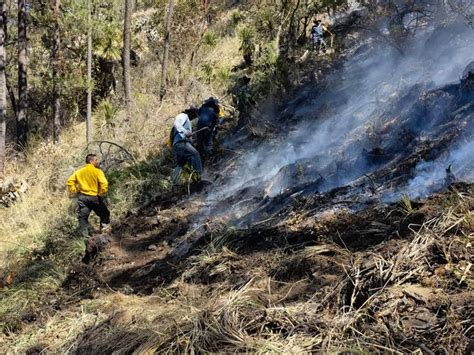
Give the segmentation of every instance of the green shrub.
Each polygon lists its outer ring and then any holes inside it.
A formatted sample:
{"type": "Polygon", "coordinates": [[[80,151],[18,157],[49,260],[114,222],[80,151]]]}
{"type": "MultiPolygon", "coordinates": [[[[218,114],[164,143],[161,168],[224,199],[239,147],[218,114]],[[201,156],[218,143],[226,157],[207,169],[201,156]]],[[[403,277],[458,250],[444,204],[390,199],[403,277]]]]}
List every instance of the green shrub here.
{"type": "Polygon", "coordinates": [[[236,10],[231,13],[230,22],[230,23],[232,27],[236,27],[242,20],[243,17],[241,12],[238,10],[236,10]]]}
{"type": "Polygon", "coordinates": [[[255,39],[256,38],[255,31],[253,28],[246,26],[241,28],[239,32],[240,46],[240,50],[246,63],[246,64],[250,65],[252,62],[252,57],[256,46],[255,39]]]}
{"type": "Polygon", "coordinates": [[[217,71],[216,76],[221,83],[221,84],[225,84],[229,80],[231,73],[231,72],[230,68],[226,67],[221,67],[217,69],[217,71]]]}
{"type": "Polygon", "coordinates": [[[206,63],[201,66],[201,76],[206,83],[209,84],[214,78],[214,65],[211,63],[206,63]]]}
{"type": "Polygon", "coordinates": [[[206,45],[210,47],[215,47],[218,43],[218,37],[216,33],[211,31],[206,31],[208,32],[205,32],[202,38],[202,41],[204,45],[206,45]]]}

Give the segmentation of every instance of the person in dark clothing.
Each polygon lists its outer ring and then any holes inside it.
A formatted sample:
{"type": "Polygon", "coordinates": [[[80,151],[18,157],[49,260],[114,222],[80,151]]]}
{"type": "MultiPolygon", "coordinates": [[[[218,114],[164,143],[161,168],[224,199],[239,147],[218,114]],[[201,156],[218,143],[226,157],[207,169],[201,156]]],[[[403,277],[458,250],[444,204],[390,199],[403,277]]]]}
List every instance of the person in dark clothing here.
{"type": "Polygon", "coordinates": [[[206,100],[199,110],[198,115],[199,117],[197,127],[198,131],[197,136],[197,149],[200,154],[203,161],[207,160],[211,156],[213,152],[213,139],[215,135],[216,129],[219,119],[220,108],[218,100],[211,97],[206,100]]]}
{"type": "Polygon", "coordinates": [[[198,117],[198,110],[195,108],[190,108],[177,115],[171,133],[171,138],[173,146],[173,150],[178,166],[182,167],[187,163],[197,172],[199,181],[203,171],[201,160],[199,153],[193,146],[191,142],[192,130],[192,120],[198,117]]]}

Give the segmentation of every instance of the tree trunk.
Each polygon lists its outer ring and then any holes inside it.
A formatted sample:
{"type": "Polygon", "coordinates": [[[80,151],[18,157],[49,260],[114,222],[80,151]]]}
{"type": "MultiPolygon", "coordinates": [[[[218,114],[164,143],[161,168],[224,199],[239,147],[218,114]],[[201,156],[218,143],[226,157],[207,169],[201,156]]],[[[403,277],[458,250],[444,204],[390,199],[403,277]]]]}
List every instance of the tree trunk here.
{"type": "Polygon", "coordinates": [[[86,125],[86,142],[89,143],[92,141],[92,38],[91,7],[91,0],[88,0],[88,19],[87,46],[87,102],[86,125]]]}
{"type": "Polygon", "coordinates": [[[18,0],[18,107],[17,130],[17,142],[20,147],[24,147],[27,141],[28,128],[27,109],[28,90],[27,83],[27,34],[27,0],[18,0]]]}
{"type": "Polygon", "coordinates": [[[296,41],[296,36],[295,19],[296,13],[298,9],[300,4],[300,0],[297,0],[295,7],[291,13],[288,29],[287,39],[288,45],[288,52],[291,52],[292,48],[296,41]]]}
{"type": "Polygon", "coordinates": [[[59,141],[61,127],[60,116],[60,90],[59,75],[60,37],[59,12],[60,0],[51,0],[50,5],[52,11],[53,23],[53,42],[51,55],[53,86],[52,93],[53,113],[53,117],[52,121],[53,125],[53,139],[54,143],[58,143],[59,141]]]}
{"type": "Polygon", "coordinates": [[[5,2],[2,0],[0,0],[0,45],[0,179],[3,179],[4,175],[5,165],[5,160],[6,124],[6,86],[5,65],[6,61],[5,42],[5,35],[4,28],[7,20],[5,2]]]}
{"type": "Polygon", "coordinates": [[[165,94],[166,90],[166,75],[168,56],[170,37],[170,33],[172,18],[174,4],[174,0],[169,0],[168,8],[166,16],[165,25],[164,47],[163,51],[162,64],[161,78],[160,91],[160,100],[162,100],[165,94]]]}
{"type": "MultiPolygon", "coordinates": [[[[15,94],[14,89],[11,85],[10,81],[6,71],[5,72],[5,79],[7,91],[10,98],[12,108],[14,115],[15,121],[16,121],[18,117],[16,97],[15,94]]],[[[7,43],[7,37],[5,37],[5,39],[4,43],[7,43]]]]}
{"type": "Polygon", "coordinates": [[[125,9],[124,14],[123,47],[123,73],[124,87],[126,106],[126,110],[127,120],[130,120],[131,108],[131,94],[130,71],[130,30],[131,24],[132,4],[132,0],[124,0],[124,7],[125,9]]]}
{"type": "MultiPolygon", "coordinates": [[[[6,69],[4,73],[5,77],[6,88],[11,101],[11,107],[13,111],[15,120],[16,123],[18,117],[17,108],[17,103],[15,95],[14,89],[10,83],[6,69]]],[[[4,36],[4,46],[8,41],[8,31],[7,18],[7,14],[11,9],[11,0],[2,1],[4,10],[3,12],[4,20],[2,25],[4,36]]]]}

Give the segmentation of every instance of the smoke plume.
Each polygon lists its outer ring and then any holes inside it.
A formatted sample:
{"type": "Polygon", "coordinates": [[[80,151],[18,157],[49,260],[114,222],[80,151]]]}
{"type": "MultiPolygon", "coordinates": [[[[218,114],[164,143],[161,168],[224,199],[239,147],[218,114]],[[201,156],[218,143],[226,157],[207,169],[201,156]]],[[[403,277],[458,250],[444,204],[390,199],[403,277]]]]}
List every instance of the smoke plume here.
{"type": "MultiPolygon", "coordinates": [[[[298,183],[303,183],[321,179],[320,191],[348,184],[385,166],[401,155],[408,155],[413,147],[420,142],[441,139],[443,135],[442,127],[458,117],[451,112],[464,104],[456,86],[466,65],[474,59],[474,30],[460,23],[446,27],[422,29],[404,45],[404,56],[398,50],[369,36],[350,49],[343,67],[332,74],[323,82],[314,82],[303,88],[282,107],[280,117],[266,117],[282,129],[279,133],[284,138],[261,145],[243,155],[238,162],[233,177],[218,194],[219,198],[230,196],[237,190],[251,186],[260,186],[268,196],[274,196],[298,183]],[[293,126],[285,124],[283,118],[298,122],[293,126]],[[407,142],[401,137],[410,137],[407,142]]],[[[454,176],[459,180],[473,181],[472,158],[474,149],[472,125],[465,125],[463,135],[468,140],[451,142],[437,156],[419,162],[413,172],[414,176],[398,189],[397,194],[407,193],[414,197],[424,197],[444,181],[447,167],[451,164],[454,176]]]]}

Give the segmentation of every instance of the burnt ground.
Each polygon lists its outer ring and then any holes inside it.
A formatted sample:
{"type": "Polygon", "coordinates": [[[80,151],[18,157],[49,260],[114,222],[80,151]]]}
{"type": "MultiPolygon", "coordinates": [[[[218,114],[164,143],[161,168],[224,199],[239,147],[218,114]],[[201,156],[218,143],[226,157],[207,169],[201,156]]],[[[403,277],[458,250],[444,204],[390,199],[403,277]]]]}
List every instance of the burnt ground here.
{"type": "MultiPolygon", "coordinates": [[[[328,81],[321,80],[323,74],[317,73],[284,104],[274,106],[272,119],[258,117],[263,128],[250,124],[232,135],[223,146],[219,162],[209,168],[211,184],[203,192],[190,195],[163,194],[114,225],[109,243],[89,265],[74,265],[63,285],[62,307],[111,294],[133,295],[144,300],[151,299],[164,309],[175,306],[166,316],[159,312],[148,327],[141,326],[142,315],[137,313],[125,322],[116,320],[115,312],[106,321],[84,330],[69,349],[74,353],[151,352],[290,352],[459,353],[472,353],[474,299],[472,265],[474,186],[457,181],[448,171],[419,198],[401,194],[417,175],[420,162],[435,162],[449,155],[451,148],[472,140],[473,90],[461,82],[434,88],[417,84],[394,93],[374,110],[348,112],[344,122],[355,122],[362,117],[360,126],[336,136],[327,147],[318,146],[313,155],[300,154],[310,143],[297,134],[291,148],[296,160],[286,164],[272,177],[247,180],[237,157],[265,141],[270,141],[265,150],[278,153],[285,140],[274,128],[279,125],[290,132],[304,120],[318,123],[310,129],[324,127],[360,88],[341,81],[338,73],[341,63],[318,59],[305,65],[327,65],[328,81]],[[241,177],[246,183],[235,188],[232,182],[241,177]],[[370,114],[377,119],[365,120],[370,114]]],[[[363,44],[355,54],[365,60],[368,44],[363,44]]],[[[440,160],[443,171],[448,160],[440,160]]]]}
{"type": "MultiPolygon", "coordinates": [[[[448,167],[453,150],[472,140],[473,90],[463,82],[434,87],[417,83],[396,92],[397,83],[382,83],[375,89],[396,90],[375,108],[343,112],[345,121],[361,123],[348,130],[342,129],[327,146],[317,145],[313,156],[307,153],[308,141],[304,140],[307,131],[325,127],[360,87],[339,80],[340,63],[336,62],[326,68],[328,81],[321,80],[321,72],[298,89],[289,101],[273,109],[272,119],[259,116],[261,127],[241,128],[223,146],[219,162],[208,170],[213,183],[202,192],[189,196],[163,195],[114,226],[111,241],[90,265],[78,267],[63,284],[65,292],[72,297],[93,298],[111,292],[158,298],[166,309],[168,304],[185,305],[168,317],[156,316],[162,331],[159,336],[147,329],[137,333],[138,320],[118,329],[110,320],[86,330],[77,340],[74,349],[78,354],[91,350],[132,352],[152,349],[159,352],[259,352],[263,343],[275,352],[373,352],[470,353],[472,349],[474,299],[472,270],[473,212],[473,185],[461,183],[448,167]],[[262,157],[282,166],[271,178],[261,176],[246,180],[247,173],[237,157],[262,144],[262,133],[269,142],[264,150],[272,154],[262,157]],[[443,173],[432,181],[425,177],[422,193],[411,199],[413,181],[420,176],[419,167],[425,163],[438,165],[443,173]],[[278,125],[295,136],[290,150],[278,150],[287,143],[275,129],[278,125]],[[290,151],[295,155],[295,161],[281,165],[277,157],[290,151]],[[87,282],[87,292],[82,293],[82,282],[87,282]],[[294,127],[302,124],[302,135],[294,127]],[[245,184],[232,184],[240,178],[245,184]]],[[[470,165],[458,159],[456,175],[469,176],[470,165]]],[[[353,55],[364,63],[368,44],[353,55]]],[[[349,72],[357,83],[358,74],[349,72]]]]}
{"type": "Polygon", "coordinates": [[[159,352],[183,352],[192,350],[206,352],[226,351],[230,352],[257,351],[250,339],[280,340],[274,351],[282,351],[286,339],[299,339],[304,346],[300,351],[349,351],[356,348],[371,352],[469,353],[472,349],[474,299],[472,270],[474,225],[472,217],[474,206],[472,185],[460,183],[449,184],[427,198],[411,200],[407,197],[389,204],[377,190],[377,174],[392,184],[406,174],[409,180],[413,165],[409,158],[395,170],[392,162],[372,176],[357,180],[352,184],[318,192],[319,181],[299,184],[272,197],[263,195],[259,189],[247,188],[213,204],[209,211],[209,186],[205,192],[189,196],[163,195],[114,225],[109,244],[90,264],[74,266],[64,284],[59,310],[79,304],[85,299],[97,299],[112,293],[135,295],[144,300],[150,298],[166,309],[170,304],[187,305],[189,316],[184,316],[179,309],[167,316],[157,315],[161,335],[140,326],[140,314],[134,314],[125,324],[115,320],[115,311],[106,322],[88,328],[75,340],[73,352],[78,353],[118,351],[128,353],[149,347],[159,352]],[[217,307],[227,298],[242,295],[246,301],[231,311],[217,307]],[[236,216],[235,205],[247,212],[236,216]],[[238,339],[230,338],[228,332],[238,332],[238,339]],[[210,334],[201,334],[198,330],[209,329],[210,334]]]}
{"type": "MultiPolygon", "coordinates": [[[[194,306],[205,308],[206,301],[219,295],[244,289],[250,284],[255,284],[254,296],[268,308],[315,303],[314,307],[320,307],[324,317],[294,315],[292,326],[273,319],[268,310],[240,316],[250,317],[267,331],[289,336],[293,332],[309,335],[325,334],[342,312],[365,314],[362,318],[351,320],[350,339],[360,333],[372,340],[364,348],[376,352],[384,352],[382,346],[403,351],[413,351],[420,348],[422,352],[468,353],[473,329],[473,309],[472,273],[469,268],[473,261],[472,244],[473,233],[472,212],[474,205],[471,185],[455,184],[448,190],[424,200],[385,205],[373,203],[358,211],[337,205],[320,212],[324,196],[294,199],[272,220],[263,220],[249,228],[224,227],[222,223],[209,218],[200,225],[191,224],[194,215],[198,213],[205,195],[193,195],[172,206],[163,199],[155,205],[130,216],[113,230],[110,244],[88,267],[81,267],[63,284],[66,291],[79,295],[70,281],[83,275],[89,290],[92,279],[96,284],[91,293],[84,293],[80,297],[98,297],[101,293],[110,291],[147,297],[159,295],[165,289],[174,302],[184,302],[192,288],[194,306]],[[446,218],[446,209],[452,214],[446,218]]],[[[92,348],[110,350],[110,326],[99,325],[84,334],[77,346],[77,352],[82,353],[92,348]]],[[[168,352],[172,345],[182,350],[174,337],[155,339],[150,333],[132,336],[136,348],[150,340],[168,352]]],[[[202,351],[216,351],[222,348],[209,345],[202,345],[202,351]]],[[[224,342],[225,350],[245,349],[224,342]]],[[[251,328],[243,330],[246,334],[259,333],[251,328]]],[[[310,349],[315,351],[325,349],[319,344],[310,349]]],[[[332,196],[328,193],[326,202],[329,207],[332,196]]]]}

